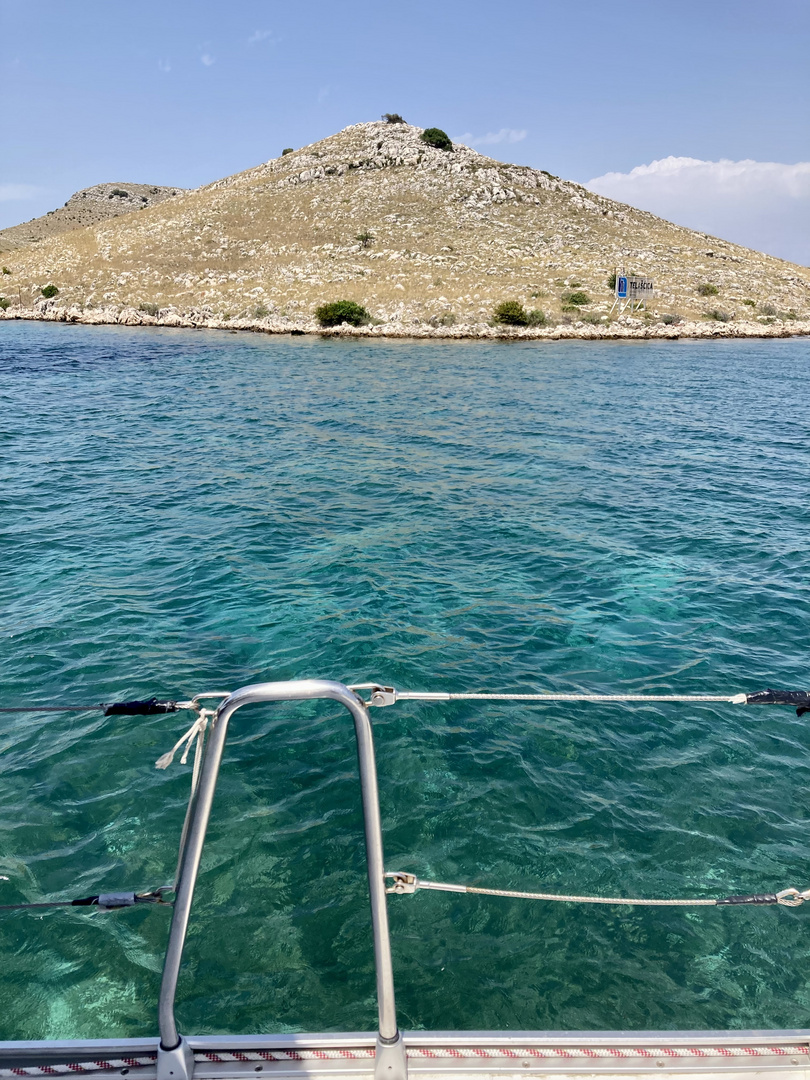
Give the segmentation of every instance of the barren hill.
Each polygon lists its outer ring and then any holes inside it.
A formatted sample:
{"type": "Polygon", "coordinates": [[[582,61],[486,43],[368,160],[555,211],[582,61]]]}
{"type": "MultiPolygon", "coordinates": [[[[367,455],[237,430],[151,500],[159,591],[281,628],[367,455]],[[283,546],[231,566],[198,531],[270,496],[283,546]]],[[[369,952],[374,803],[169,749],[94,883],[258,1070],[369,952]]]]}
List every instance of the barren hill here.
{"type": "MultiPolygon", "coordinates": [[[[154,322],[312,329],[315,305],[343,297],[364,303],[381,331],[487,332],[494,304],[508,298],[545,312],[552,324],[586,329],[648,327],[682,317],[714,332],[796,332],[810,319],[810,270],[681,227],[590,192],[580,186],[528,167],[501,163],[458,144],[450,152],[425,145],[416,126],[381,122],[356,124],[331,137],[250,170],[101,223],[73,229],[4,256],[11,275],[0,278],[0,294],[19,297],[31,316],[97,321],[154,322]],[[656,279],[656,297],[646,318],[613,320],[608,275],[618,265],[656,279]],[[49,283],[60,289],[55,300],[42,301],[39,290],[49,283]],[[589,303],[571,306],[571,291],[585,293],[589,303]]],[[[5,317],[28,313],[10,306],[5,317]]]]}
{"type": "Polygon", "coordinates": [[[97,224],[133,211],[145,209],[181,192],[181,188],[140,184],[102,183],[75,193],[63,206],[42,216],[16,226],[0,230],[0,252],[7,252],[71,230],[97,224]]]}

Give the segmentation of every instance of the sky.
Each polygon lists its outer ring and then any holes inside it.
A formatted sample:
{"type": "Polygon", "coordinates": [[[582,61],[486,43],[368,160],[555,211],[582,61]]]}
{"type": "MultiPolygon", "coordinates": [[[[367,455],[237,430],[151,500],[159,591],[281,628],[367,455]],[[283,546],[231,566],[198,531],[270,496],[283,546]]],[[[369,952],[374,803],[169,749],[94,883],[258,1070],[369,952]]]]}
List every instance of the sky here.
{"type": "Polygon", "coordinates": [[[650,0],[639,6],[607,0],[580,0],[576,3],[518,0],[500,8],[474,0],[410,0],[408,4],[258,0],[114,3],[0,0],[0,227],[18,223],[60,205],[75,191],[102,181],[198,186],[325,137],[350,124],[397,112],[419,126],[434,126],[494,157],[540,168],[689,226],[810,266],[810,0],[650,0]]]}

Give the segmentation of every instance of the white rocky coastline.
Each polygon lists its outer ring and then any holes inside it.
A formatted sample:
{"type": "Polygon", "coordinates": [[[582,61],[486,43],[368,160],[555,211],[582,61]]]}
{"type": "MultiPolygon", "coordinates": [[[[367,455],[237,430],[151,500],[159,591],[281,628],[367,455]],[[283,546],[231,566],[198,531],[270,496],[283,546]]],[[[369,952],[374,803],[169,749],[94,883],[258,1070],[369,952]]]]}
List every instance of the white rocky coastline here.
{"type": "Polygon", "coordinates": [[[347,324],[326,328],[320,326],[314,318],[279,317],[226,319],[207,308],[194,308],[184,311],[173,308],[162,309],[155,315],[129,307],[86,308],[62,305],[58,301],[42,299],[32,307],[12,307],[0,312],[0,321],[39,321],[89,325],[106,325],[200,329],[261,333],[273,335],[312,335],[329,337],[506,340],[556,341],[569,339],[590,340],[651,339],[676,340],[680,338],[699,339],[782,338],[810,335],[810,319],[766,324],[756,321],[736,321],[727,323],[685,320],[675,325],[668,325],[625,314],[609,324],[601,325],[577,321],[542,327],[508,327],[475,323],[436,327],[424,322],[387,322],[357,327],[347,324]]]}

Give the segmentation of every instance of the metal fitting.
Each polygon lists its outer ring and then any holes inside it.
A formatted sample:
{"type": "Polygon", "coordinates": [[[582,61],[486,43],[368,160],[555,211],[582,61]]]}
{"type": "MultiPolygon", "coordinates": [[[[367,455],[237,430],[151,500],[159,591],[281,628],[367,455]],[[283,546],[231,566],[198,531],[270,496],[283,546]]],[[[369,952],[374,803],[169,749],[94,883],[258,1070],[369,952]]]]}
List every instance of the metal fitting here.
{"type": "Polygon", "coordinates": [[[415,875],[405,872],[388,872],[383,876],[387,879],[392,879],[393,885],[386,887],[386,893],[400,895],[405,894],[416,893],[418,886],[418,880],[415,875]]]}
{"type": "Polygon", "coordinates": [[[372,706],[379,707],[395,704],[397,700],[397,692],[395,688],[383,686],[377,686],[372,689],[370,697],[370,703],[372,706]]]}

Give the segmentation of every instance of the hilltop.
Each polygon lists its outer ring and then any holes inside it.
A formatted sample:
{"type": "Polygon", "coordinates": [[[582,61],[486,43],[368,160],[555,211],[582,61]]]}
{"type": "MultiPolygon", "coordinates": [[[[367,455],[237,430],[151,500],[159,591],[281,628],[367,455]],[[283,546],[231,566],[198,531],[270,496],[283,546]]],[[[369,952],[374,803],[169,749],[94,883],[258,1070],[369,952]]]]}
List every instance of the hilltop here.
{"type": "Polygon", "coordinates": [[[356,124],[324,140],[193,191],[180,191],[140,210],[43,239],[3,256],[10,275],[0,278],[0,293],[23,298],[4,315],[78,321],[250,327],[280,331],[318,329],[311,314],[318,303],[345,298],[365,304],[377,325],[350,332],[473,335],[516,332],[524,335],[733,334],[810,332],[810,270],[670,223],[590,192],[579,185],[529,167],[501,163],[457,143],[450,152],[426,145],[417,126],[377,122],[356,124]],[[606,280],[616,266],[655,278],[657,294],[646,317],[604,320],[614,299],[606,280]],[[512,298],[547,315],[552,328],[503,332],[489,326],[494,304],[512,298]],[[584,292],[590,302],[578,308],[570,303],[571,292],[584,292]],[[40,289],[50,283],[60,291],[52,301],[41,298],[40,289]]]}
{"type": "Polygon", "coordinates": [[[46,214],[19,225],[0,230],[0,253],[8,252],[75,229],[97,224],[133,211],[145,209],[180,193],[183,189],[142,184],[102,183],[75,193],[63,206],[46,214]]]}

